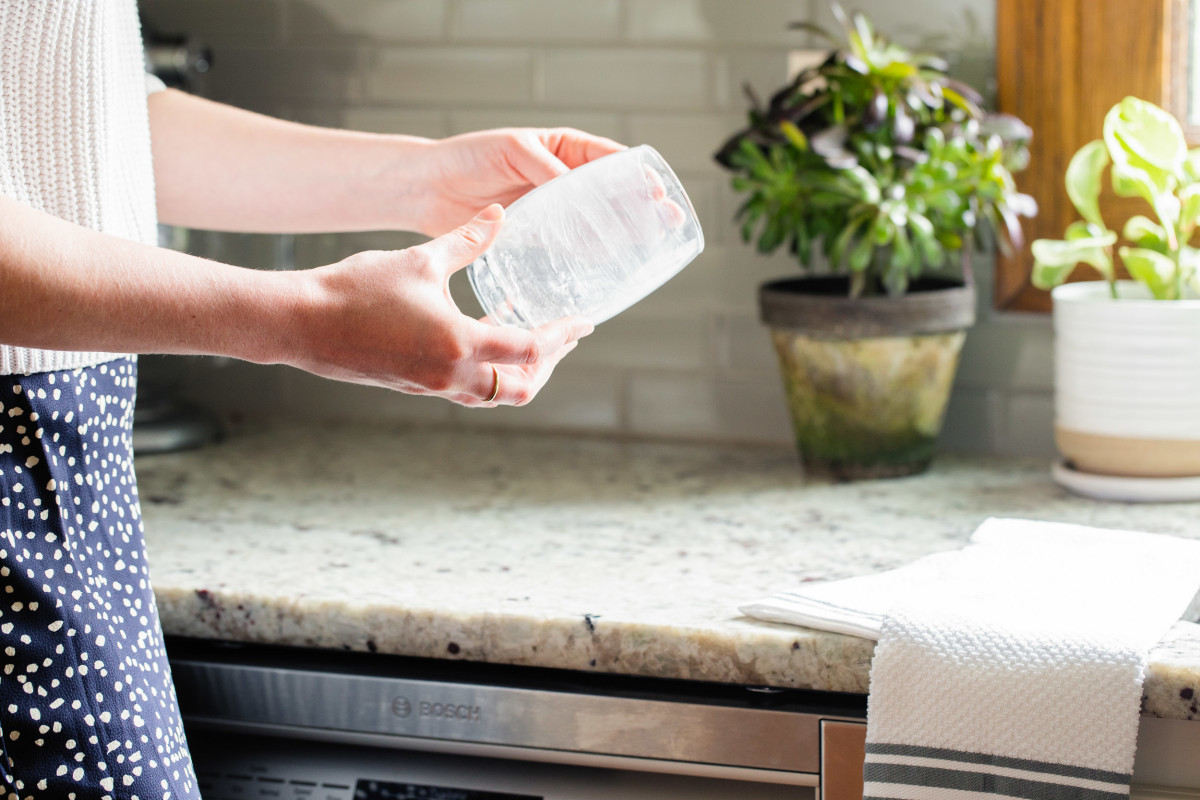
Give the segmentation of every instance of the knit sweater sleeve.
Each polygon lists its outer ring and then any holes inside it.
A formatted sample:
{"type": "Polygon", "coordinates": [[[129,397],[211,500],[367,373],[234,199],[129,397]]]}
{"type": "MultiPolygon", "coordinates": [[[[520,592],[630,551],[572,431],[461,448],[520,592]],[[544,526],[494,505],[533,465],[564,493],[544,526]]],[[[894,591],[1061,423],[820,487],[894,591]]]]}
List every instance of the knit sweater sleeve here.
{"type": "MultiPolygon", "coordinates": [[[[157,244],[156,208],[146,95],[162,86],[160,81],[147,79],[135,0],[109,0],[83,3],[64,0],[36,3],[0,2],[0,102],[0,194],[75,224],[147,244],[157,244]]],[[[39,372],[96,364],[116,357],[110,353],[23,348],[0,342],[0,375],[39,372]]]]}

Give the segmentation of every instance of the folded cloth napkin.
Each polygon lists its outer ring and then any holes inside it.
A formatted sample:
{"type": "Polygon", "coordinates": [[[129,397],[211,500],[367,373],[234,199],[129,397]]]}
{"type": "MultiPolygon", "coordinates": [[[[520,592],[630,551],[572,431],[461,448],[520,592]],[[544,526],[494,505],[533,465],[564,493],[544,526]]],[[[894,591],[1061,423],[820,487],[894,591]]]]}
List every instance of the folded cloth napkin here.
{"type": "Polygon", "coordinates": [[[1200,589],[1200,542],[1167,536],[1015,519],[987,519],[962,550],[932,555],[895,570],[784,592],[740,608],[747,616],[878,639],[870,674],[864,794],[866,798],[964,800],[984,794],[1030,799],[1117,800],[1128,797],[1148,652],[1189,607],[1200,589]]]}

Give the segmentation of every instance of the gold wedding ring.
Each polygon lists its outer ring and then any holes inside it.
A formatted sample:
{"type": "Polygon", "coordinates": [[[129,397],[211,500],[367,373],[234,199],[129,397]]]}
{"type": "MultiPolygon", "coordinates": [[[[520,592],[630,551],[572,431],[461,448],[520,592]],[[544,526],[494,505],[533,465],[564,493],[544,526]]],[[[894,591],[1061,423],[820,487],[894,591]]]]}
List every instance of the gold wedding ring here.
{"type": "Polygon", "coordinates": [[[500,390],[500,375],[496,366],[493,363],[492,368],[494,376],[494,384],[492,394],[483,402],[490,403],[496,400],[500,390]]]}

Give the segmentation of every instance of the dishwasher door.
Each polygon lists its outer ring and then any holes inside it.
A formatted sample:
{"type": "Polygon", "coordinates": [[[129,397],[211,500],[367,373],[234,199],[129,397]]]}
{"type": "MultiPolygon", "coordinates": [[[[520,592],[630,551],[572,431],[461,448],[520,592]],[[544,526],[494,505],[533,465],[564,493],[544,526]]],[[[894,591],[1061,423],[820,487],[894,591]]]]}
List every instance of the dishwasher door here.
{"type": "Polygon", "coordinates": [[[431,800],[683,800],[815,800],[813,787],[773,784],[605,767],[594,767],[410,750],[359,744],[343,744],[258,734],[239,734],[195,728],[187,731],[204,800],[431,800]]]}
{"type": "MultiPolygon", "coordinates": [[[[829,734],[862,727],[866,701],[862,696],[528,668],[283,648],[169,640],[168,647],[185,726],[208,797],[311,797],[374,800],[378,797],[488,798],[482,791],[541,798],[641,797],[812,798],[830,764],[856,764],[854,757],[830,758],[848,737],[829,734]]],[[[862,791],[860,765],[843,798],[862,791]]],[[[847,740],[861,748],[861,734],[847,740]]]]}
{"type": "MultiPolygon", "coordinates": [[[[861,800],[866,697],[799,691],[356,654],[167,639],[185,724],[206,800],[226,798],[319,798],[323,800],[410,798],[587,800],[600,797],[717,798],[824,800],[861,800]]],[[[1133,777],[1132,800],[1200,800],[1200,722],[1142,717],[1133,777]]]]}

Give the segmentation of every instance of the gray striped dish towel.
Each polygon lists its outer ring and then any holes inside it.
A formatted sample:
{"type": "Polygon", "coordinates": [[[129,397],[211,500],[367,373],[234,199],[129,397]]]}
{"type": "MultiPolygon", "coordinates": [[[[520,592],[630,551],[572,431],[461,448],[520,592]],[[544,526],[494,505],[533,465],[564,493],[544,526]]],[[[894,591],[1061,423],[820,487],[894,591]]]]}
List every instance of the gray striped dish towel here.
{"type": "Polygon", "coordinates": [[[959,551],[935,554],[889,572],[808,586],[740,607],[753,618],[851,634],[878,640],[871,667],[864,786],[867,800],[978,800],[982,794],[1031,800],[1124,800],[1129,794],[1147,653],[1182,615],[1190,612],[1200,586],[1200,542],[1176,537],[1016,519],[989,519],[959,551]]]}

